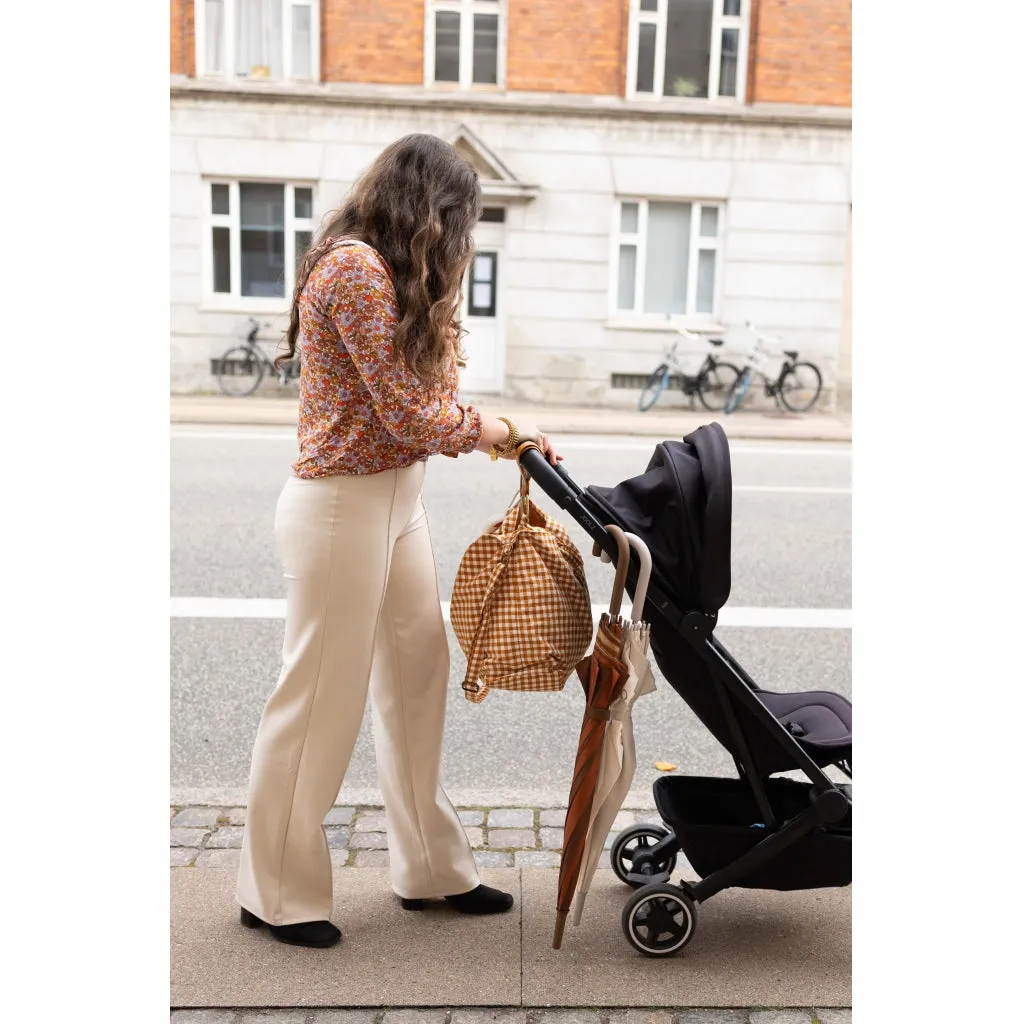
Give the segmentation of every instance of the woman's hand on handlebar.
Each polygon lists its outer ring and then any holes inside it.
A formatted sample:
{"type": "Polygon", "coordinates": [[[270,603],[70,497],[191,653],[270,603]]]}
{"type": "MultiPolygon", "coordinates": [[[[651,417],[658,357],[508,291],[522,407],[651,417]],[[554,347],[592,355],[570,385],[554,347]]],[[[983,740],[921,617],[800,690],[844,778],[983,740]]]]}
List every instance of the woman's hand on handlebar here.
{"type": "Polygon", "coordinates": [[[531,441],[538,446],[552,466],[563,460],[562,456],[558,454],[550,440],[535,424],[517,424],[522,441],[531,441]]]}

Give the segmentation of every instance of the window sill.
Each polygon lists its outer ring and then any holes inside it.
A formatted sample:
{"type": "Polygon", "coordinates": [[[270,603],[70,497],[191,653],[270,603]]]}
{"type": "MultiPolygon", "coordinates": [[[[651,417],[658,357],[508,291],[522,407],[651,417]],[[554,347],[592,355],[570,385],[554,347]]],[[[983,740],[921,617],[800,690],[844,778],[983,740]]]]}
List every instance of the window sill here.
{"type": "Polygon", "coordinates": [[[606,329],[672,334],[678,334],[679,327],[691,333],[701,335],[719,335],[725,332],[726,327],[709,319],[669,322],[664,318],[656,318],[638,317],[618,314],[607,318],[603,323],[606,329]]]}
{"type": "Polygon", "coordinates": [[[290,308],[290,302],[288,298],[241,297],[224,295],[224,296],[207,296],[202,299],[198,308],[200,312],[233,313],[231,314],[274,316],[286,315],[290,308]]]}

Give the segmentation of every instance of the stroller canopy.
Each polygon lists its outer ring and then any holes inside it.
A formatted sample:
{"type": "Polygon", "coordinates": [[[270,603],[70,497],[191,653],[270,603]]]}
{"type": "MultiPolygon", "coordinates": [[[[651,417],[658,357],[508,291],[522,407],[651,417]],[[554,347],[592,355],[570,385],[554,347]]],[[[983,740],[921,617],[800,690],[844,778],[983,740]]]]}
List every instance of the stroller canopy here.
{"type": "Polygon", "coordinates": [[[728,442],[721,425],[713,423],[694,430],[681,441],[668,440],[658,444],[646,472],[612,487],[588,486],[587,495],[598,508],[611,513],[612,520],[642,537],[649,547],[660,583],[683,609],[714,614],[728,601],[731,585],[732,478],[728,442]]]}

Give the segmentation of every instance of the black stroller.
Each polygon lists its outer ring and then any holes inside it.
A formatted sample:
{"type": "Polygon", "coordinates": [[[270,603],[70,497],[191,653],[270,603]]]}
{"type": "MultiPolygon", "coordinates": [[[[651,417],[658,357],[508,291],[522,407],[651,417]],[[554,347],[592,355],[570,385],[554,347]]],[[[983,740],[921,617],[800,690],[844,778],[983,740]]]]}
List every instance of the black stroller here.
{"type": "MultiPolygon", "coordinates": [[[[852,881],[852,784],[832,782],[821,769],[834,765],[852,781],[852,704],[831,692],[774,693],[760,689],[714,634],[718,613],[731,592],[732,479],[728,441],[720,425],[712,422],[677,441],[658,443],[646,473],[611,487],[580,488],[561,467],[552,468],[535,448],[522,452],[521,465],[537,484],[581,525],[614,562],[618,548],[605,526],[615,524],[644,538],[654,561],[644,614],[651,624],[651,650],[665,678],[735,760],[739,779],[662,776],[653,785],[655,804],[667,828],[638,824],[620,833],[611,851],[612,867],[620,879],[637,890],[623,909],[622,928],[631,945],[649,957],[677,953],[694,937],[698,905],[728,887],[788,890],[846,886],[852,881]],[[670,882],[680,849],[702,880],[670,882]],[[808,783],[771,776],[796,770],[803,772],[808,783]]],[[[626,587],[632,596],[640,567],[633,557],[626,587]]]]}

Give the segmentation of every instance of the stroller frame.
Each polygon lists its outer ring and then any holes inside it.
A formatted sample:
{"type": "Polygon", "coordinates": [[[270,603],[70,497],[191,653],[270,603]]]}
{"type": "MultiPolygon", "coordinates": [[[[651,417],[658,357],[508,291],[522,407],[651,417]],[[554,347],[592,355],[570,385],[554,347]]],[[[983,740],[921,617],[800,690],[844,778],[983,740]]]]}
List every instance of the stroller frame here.
{"type": "MultiPolygon", "coordinates": [[[[834,783],[786,727],[759,698],[757,685],[714,634],[718,615],[697,611],[681,612],[652,575],[647,591],[646,608],[655,607],[660,615],[698,653],[710,670],[737,753],[733,755],[741,779],[749,785],[769,834],[746,853],[695,883],[681,883],[682,891],[696,903],[705,902],[717,893],[738,883],[816,829],[841,822],[851,812],[852,802],[848,786],[834,783]],[[804,772],[812,787],[809,806],[778,828],[765,787],[766,776],[759,770],[737,714],[737,707],[747,710],[777,741],[792,760],[794,769],[804,772]]],[[[553,467],[536,447],[524,447],[520,450],[519,465],[563,511],[567,512],[615,563],[618,556],[618,545],[588,503],[586,493],[560,465],[553,467]]],[[[681,849],[677,837],[671,833],[653,847],[636,852],[628,881],[635,886],[668,881],[660,866],[681,849]]],[[[636,585],[640,563],[633,554],[627,578],[630,587],[636,585]]],[[[852,757],[834,762],[852,781],[852,757]]]]}

